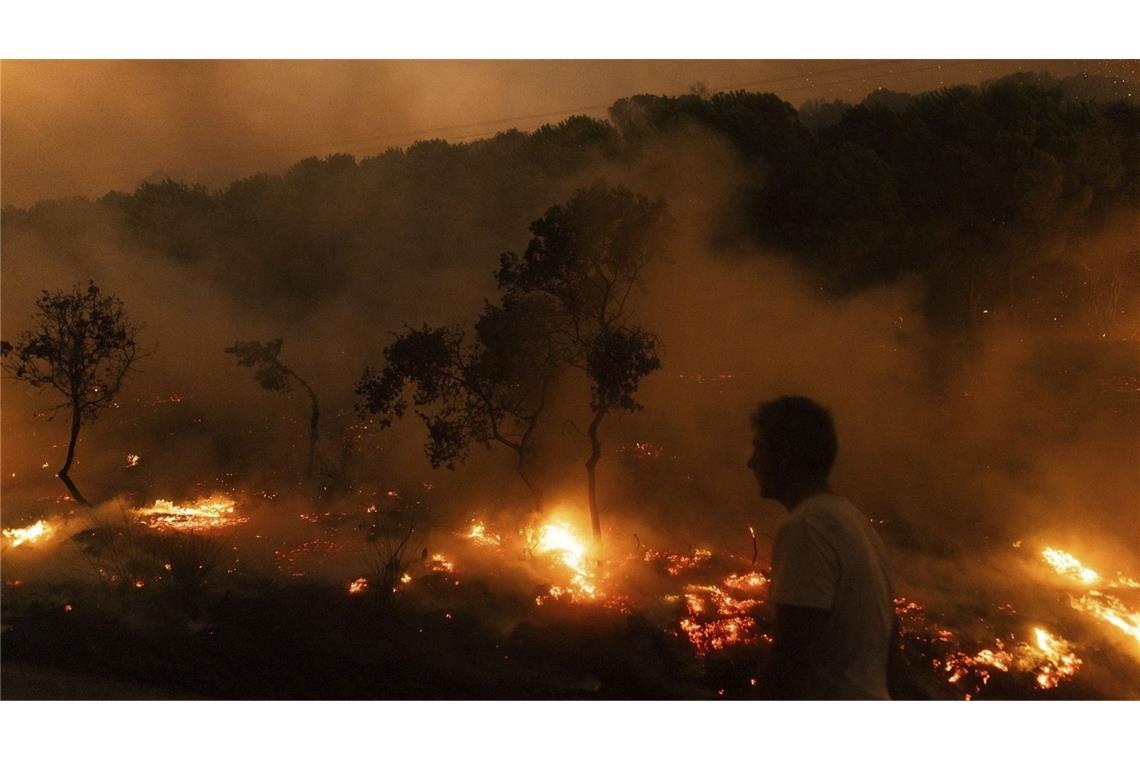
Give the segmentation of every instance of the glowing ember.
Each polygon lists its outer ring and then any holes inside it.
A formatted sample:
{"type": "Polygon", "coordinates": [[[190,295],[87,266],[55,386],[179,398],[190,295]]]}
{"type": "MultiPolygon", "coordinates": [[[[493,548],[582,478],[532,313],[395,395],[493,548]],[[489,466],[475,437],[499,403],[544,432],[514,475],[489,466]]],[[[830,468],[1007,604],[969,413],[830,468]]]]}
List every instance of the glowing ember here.
{"type": "Polygon", "coordinates": [[[218,529],[247,522],[247,518],[235,516],[235,502],[227,497],[216,496],[200,500],[190,505],[177,505],[170,501],[158,499],[152,507],[138,509],[136,513],[147,527],[161,531],[189,531],[218,529]]]}
{"type": "Polygon", "coordinates": [[[750,617],[741,616],[704,622],[689,618],[682,619],[679,624],[699,656],[704,657],[713,651],[719,651],[731,646],[742,644],[752,644],[757,641],[755,620],[750,617]]]}
{"type": "Polygon", "coordinates": [[[482,545],[490,545],[497,546],[501,545],[501,536],[488,533],[485,524],[480,521],[474,521],[465,537],[477,544],[482,545]]]}
{"type": "Polygon", "coordinates": [[[768,580],[758,572],[754,571],[743,574],[734,574],[730,575],[724,580],[723,585],[735,589],[747,591],[759,590],[768,580]]]}
{"type": "Polygon", "coordinates": [[[663,447],[649,442],[641,442],[639,441],[634,443],[634,446],[630,453],[637,458],[660,458],[664,452],[663,447]]]}
{"type": "Polygon", "coordinates": [[[10,547],[16,547],[26,544],[35,544],[50,538],[54,532],[54,528],[46,521],[41,519],[29,526],[22,528],[3,529],[2,534],[4,539],[8,542],[10,547]]]}
{"type": "Polygon", "coordinates": [[[1006,650],[1002,640],[997,640],[993,648],[982,649],[975,655],[970,655],[964,652],[955,652],[947,655],[944,662],[934,660],[933,664],[949,674],[947,681],[952,684],[956,684],[968,675],[973,675],[980,683],[974,691],[980,691],[981,686],[987,685],[992,676],[991,671],[1009,672],[1015,662],[1014,654],[1006,650]]]}
{"type": "Polygon", "coordinates": [[[697,567],[707,562],[712,557],[712,552],[705,549],[697,549],[690,555],[686,555],[672,554],[666,555],[666,569],[669,574],[674,577],[679,575],[683,572],[697,567]]]}
{"type": "Polygon", "coordinates": [[[126,467],[129,468],[138,465],[140,459],[139,455],[135,454],[128,454],[126,458],[127,462],[126,467]]]}
{"type": "Polygon", "coordinates": [[[366,577],[361,576],[349,583],[347,588],[349,595],[358,595],[364,593],[368,586],[368,581],[366,577]]]}

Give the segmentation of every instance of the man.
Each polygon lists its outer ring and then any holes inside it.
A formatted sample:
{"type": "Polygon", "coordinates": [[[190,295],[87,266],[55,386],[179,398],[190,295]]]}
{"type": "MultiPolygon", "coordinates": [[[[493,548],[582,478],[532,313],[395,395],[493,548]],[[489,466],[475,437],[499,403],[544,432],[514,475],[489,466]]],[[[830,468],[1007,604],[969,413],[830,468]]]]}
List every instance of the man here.
{"type": "Polygon", "coordinates": [[[848,501],[830,492],[828,477],[837,453],[837,439],[829,411],[804,397],[782,397],[763,404],[753,416],[753,454],[748,464],[759,482],[761,497],[779,501],[788,511],[774,542],[769,600],[776,608],[773,646],[758,684],[763,696],[776,699],[888,699],[887,666],[895,620],[883,545],[865,516],[848,501]]]}

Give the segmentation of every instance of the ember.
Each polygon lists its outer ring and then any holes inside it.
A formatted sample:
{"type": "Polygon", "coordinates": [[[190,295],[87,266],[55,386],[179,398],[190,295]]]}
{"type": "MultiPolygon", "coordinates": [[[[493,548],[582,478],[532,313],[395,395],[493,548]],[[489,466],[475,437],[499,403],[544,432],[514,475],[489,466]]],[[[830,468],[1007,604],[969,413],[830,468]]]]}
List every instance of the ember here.
{"type": "Polygon", "coordinates": [[[666,556],[666,569],[669,575],[674,576],[678,576],[683,572],[697,567],[707,562],[712,557],[712,552],[705,549],[697,549],[690,555],[670,554],[666,556]]]}
{"type": "Polygon", "coordinates": [[[699,656],[704,657],[713,651],[719,651],[731,646],[756,643],[758,639],[755,620],[750,617],[741,616],[704,622],[700,622],[692,618],[682,619],[679,624],[699,656]]]}
{"type": "Polygon", "coordinates": [[[136,513],[147,527],[161,531],[191,531],[219,529],[247,522],[247,518],[234,515],[235,505],[233,500],[221,495],[200,500],[191,505],[177,505],[167,500],[157,499],[152,507],[138,509],[136,513]]]}
{"type": "Polygon", "coordinates": [[[368,581],[366,577],[362,576],[348,583],[347,591],[351,595],[359,595],[366,591],[368,586],[368,581]]]}
{"type": "Polygon", "coordinates": [[[10,547],[14,548],[26,544],[36,544],[50,538],[54,532],[54,528],[46,521],[41,519],[29,526],[22,528],[3,529],[2,533],[3,537],[10,547]]]}

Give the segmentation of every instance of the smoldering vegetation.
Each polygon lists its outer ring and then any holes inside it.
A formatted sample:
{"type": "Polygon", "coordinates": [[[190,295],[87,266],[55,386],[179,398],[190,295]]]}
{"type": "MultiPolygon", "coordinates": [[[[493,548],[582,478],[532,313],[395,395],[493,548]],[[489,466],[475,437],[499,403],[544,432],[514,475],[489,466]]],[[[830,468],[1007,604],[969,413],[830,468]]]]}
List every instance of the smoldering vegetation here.
{"type": "MultiPolygon", "coordinates": [[[[702,546],[749,564],[754,529],[763,564],[782,510],[759,501],[747,461],[750,412],[763,399],[790,393],[812,396],[833,410],[841,441],[833,486],[864,508],[892,549],[898,591],[967,626],[975,611],[1013,603],[1041,619],[1034,597],[1050,579],[1032,556],[1043,545],[1065,546],[1092,566],[1140,578],[1140,357],[1136,352],[1140,116],[1131,100],[1079,100],[1057,82],[1023,74],[986,85],[832,106],[826,119],[764,94],[636,96],[615,103],[606,121],[575,117],[528,134],[512,131],[471,143],[428,142],[359,159],[345,155],[306,159],[282,174],[247,177],[217,191],[170,180],[139,185],[136,192],[3,209],[4,338],[23,330],[37,292],[93,280],[125,302],[148,352],[126,384],[117,406],[83,428],[73,477],[87,484],[101,525],[129,524],[123,509],[229,493],[249,520],[213,547],[173,547],[211,556],[213,572],[327,584],[339,595],[355,576],[378,577],[376,546],[365,541],[370,514],[396,508],[416,524],[415,538],[400,550],[430,583],[445,583],[433,561],[478,519],[506,534],[526,524],[531,506],[507,450],[475,447],[456,469],[432,469],[424,457],[424,425],[412,416],[384,429],[357,414],[353,385],[366,365],[381,366],[392,334],[423,323],[471,328],[485,299],[497,299],[494,273],[502,251],[526,249],[529,223],[597,179],[666,201],[671,237],[631,296],[631,312],[658,337],[661,365],[638,388],[639,412],[606,418],[598,486],[607,554],[638,555],[651,547],[689,555],[702,546]],[[308,403],[303,392],[269,393],[223,349],[238,341],[283,339],[280,358],[315,388],[323,411],[315,477],[304,480],[308,403]]],[[[26,385],[5,379],[3,426],[4,526],[64,515],[85,529],[91,515],[64,501],[54,474],[66,444],[66,420],[37,417],[46,398],[26,385]]],[[[582,378],[570,370],[559,378],[535,444],[550,511],[586,526],[583,429],[591,411],[582,378]]],[[[514,548],[504,556],[463,550],[464,582],[485,584],[470,613],[491,631],[517,630],[514,602],[531,604],[542,574],[514,548]]],[[[56,596],[93,571],[80,551],[5,554],[5,576],[51,577],[56,596]]],[[[646,598],[661,595],[666,577],[639,570],[646,598]]],[[[563,695],[592,688],[571,679],[563,695]]]]}

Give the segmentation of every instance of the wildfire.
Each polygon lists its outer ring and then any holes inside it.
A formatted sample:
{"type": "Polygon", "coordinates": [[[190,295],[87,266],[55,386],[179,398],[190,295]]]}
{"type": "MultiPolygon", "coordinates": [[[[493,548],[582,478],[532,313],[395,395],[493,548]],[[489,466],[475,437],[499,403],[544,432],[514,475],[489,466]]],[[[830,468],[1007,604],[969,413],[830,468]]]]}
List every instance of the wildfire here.
{"type": "Polygon", "coordinates": [[[4,539],[12,548],[27,544],[37,544],[51,537],[54,533],[54,527],[46,521],[41,519],[29,526],[20,528],[3,529],[2,534],[4,539]]]}
{"type": "MultiPolygon", "coordinates": [[[[1086,594],[1072,601],[1073,608],[1086,612],[1113,626],[1140,644],[1140,611],[1132,610],[1114,595],[1107,594],[1097,588],[1092,588],[1086,594]]],[[[1042,552],[1042,556],[1047,564],[1059,575],[1077,580],[1087,586],[1096,585],[1109,588],[1140,588],[1140,583],[1121,574],[1115,582],[1102,582],[1102,576],[1094,570],[1085,566],[1070,553],[1047,547],[1042,552]]]]}
{"type": "Polygon", "coordinates": [[[587,566],[587,546],[566,522],[551,521],[544,524],[538,529],[537,536],[531,536],[532,552],[537,556],[551,556],[571,571],[570,587],[578,594],[593,598],[597,596],[598,592],[593,574],[587,566]]]}
{"type": "Polygon", "coordinates": [[[758,572],[754,571],[743,574],[733,574],[728,576],[723,583],[727,587],[739,590],[751,591],[757,590],[767,582],[766,578],[758,572]]]}
{"type": "Polygon", "coordinates": [[[247,522],[247,518],[235,516],[235,502],[227,497],[215,496],[200,500],[190,505],[177,505],[168,500],[157,499],[153,506],[137,510],[138,516],[142,518],[141,522],[148,527],[161,531],[189,531],[218,529],[247,522]]]}
{"type": "Polygon", "coordinates": [[[676,577],[683,572],[697,567],[707,562],[712,556],[712,552],[705,549],[697,549],[691,555],[673,554],[666,555],[666,569],[669,575],[676,577]]]}
{"type": "Polygon", "coordinates": [[[431,556],[431,563],[430,568],[432,572],[451,573],[454,571],[454,563],[446,558],[443,554],[437,553],[431,556]]]}
{"type": "Polygon", "coordinates": [[[485,525],[482,521],[474,521],[465,537],[479,545],[490,545],[497,546],[501,545],[501,537],[496,534],[492,534],[488,533],[485,525]]]}
{"type": "Polygon", "coordinates": [[[1099,573],[1085,566],[1070,553],[1048,547],[1042,551],[1042,556],[1049,565],[1060,575],[1071,577],[1087,585],[1097,583],[1100,579],[1099,573]]]}
{"type": "Polygon", "coordinates": [[[1063,638],[1053,636],[1045,630],[1039,627],[1034,629],[1036,651],[1040,653],[1038,659],[1043,660],[1035,667],[1037,685],[1043,689],[1052,689],[1063,681],[1075,675],[1082,662],[1075,654],[1071,644],[1063,638]]]}
{"type": "Polygon", "coordinates": [[[368,587],[368,581],[366,577],[362,576],[352,581],[348,585],[347,590],[350,595],[358,595],[364,593],[368,587]]]}
{"type": "Polygon", "coordinates": [[[966,699],[977,693],[991,680],[994,670],[1004,673],[1019,672],[1031,675],[1037,688],[1044,690],[1053,689],[1076,674],[1083,662],[1076,654],[1070,642],[1039,627],[1034,627],[1032,643],[1021,642],[1013,649],[1008,649],[1002,640],[996,640],[993,647],[983,649],[974,655],[963,652],[954,652],[947,655],[943,661],[933,660],[934,665],[948,675],[947,681],[952,684],[958,683],[968,676],[973,676],[973,693],[966,693],[966,699]]]}
{"type": "Polygon", "coordinates": [[[1116,597],[1093,590],[1087,595],[1072,601],[1073,608],[1088,612],[1117,628],[1140,643],[1140,612],[1133,611],[1128,608],[1116,597]]]}
{"type": "Polygon", "coordinates": [[[686,616],[679,621],[679,627],[688,638],[699,657],[706,657],[712,652],[738,645],[755,645],[761,640],[770,642],[772,638],[757,631],[757,623],[752,611],[763,602],[757,598],[737,598],[729,594],[727,590],[735,590],[747,593],[761,592],[767,580],[756,571],[742,574],[732,573],[719,585],[688,584],[683,588],[686,616]]]}
{"type": "Polygon", "coordinates": [[[739,616],[703,622],[690,618],[682,619],[679,624],[699,656],[704,657],[713,651],[718,651],[734,645],[755,643],[759,638],[756,634],[756,622],[752,617],[739,616]]]}

